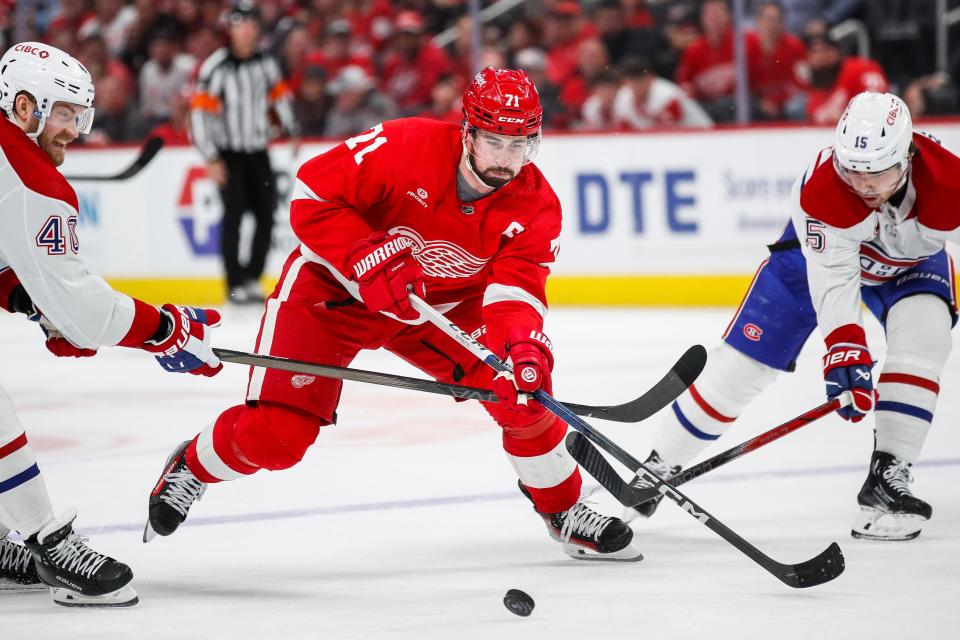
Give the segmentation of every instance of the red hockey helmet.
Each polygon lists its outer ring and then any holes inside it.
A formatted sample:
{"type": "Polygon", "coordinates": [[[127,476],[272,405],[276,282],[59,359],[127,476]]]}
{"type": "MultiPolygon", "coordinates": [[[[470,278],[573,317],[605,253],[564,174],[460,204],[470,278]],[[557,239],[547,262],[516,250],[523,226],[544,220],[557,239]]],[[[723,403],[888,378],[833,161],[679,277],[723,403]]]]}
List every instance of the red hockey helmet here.
{"type": "Polygon", "coordinates": [[[487,67],[475,76],[473,81],[463,97],[463,110],[468,126],[497,134],[517,136],[529,136],[538,134],[542,123],[543,111],[534,83],[525,71],[487,67]]]}

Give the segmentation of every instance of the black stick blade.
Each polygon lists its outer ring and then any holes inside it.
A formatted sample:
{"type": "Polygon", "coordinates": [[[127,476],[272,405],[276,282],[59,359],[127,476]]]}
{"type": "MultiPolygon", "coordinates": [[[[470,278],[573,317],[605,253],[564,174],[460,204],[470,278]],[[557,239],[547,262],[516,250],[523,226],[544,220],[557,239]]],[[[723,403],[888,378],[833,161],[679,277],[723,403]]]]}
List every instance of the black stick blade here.
{"type": "Polygon", "coordinates": [[[812,559],[795,565],[783,565],[784,571],[776,575],[784,584],[796,588],[805,588],[819,585],[830,581],[842,574],[845,568],[845,561],[841,549],[837,543],[833,542],[824,552],[812,559]]]}
{"type": "Polygon", "coordinates": [[[702,371],[705,366],[707,359],[707,354],[706,349],[700,344],[691,346],[675,364],[673,370],[687,388],[695,381],[702,371]]]}
{"type": "Polygon", "coordinates": [[[662,379],[641,396],[627,403],[615,406],[589,408],[585,411],[575,411],[580,415],[621,422],[639,422],[648,418],[666,407],[685,391],[697,378],[706,364],[707,354],[703,346],[695,345],[688,349],[672,367],[662,379]]]}

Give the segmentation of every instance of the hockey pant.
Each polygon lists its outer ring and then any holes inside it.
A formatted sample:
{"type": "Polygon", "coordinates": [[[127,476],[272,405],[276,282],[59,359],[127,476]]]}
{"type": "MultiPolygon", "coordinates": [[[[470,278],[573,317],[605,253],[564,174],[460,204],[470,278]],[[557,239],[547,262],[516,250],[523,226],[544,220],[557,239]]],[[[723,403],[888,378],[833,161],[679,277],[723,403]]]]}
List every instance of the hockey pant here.
{"type": "MultiPolygon", "coordinates": [[[[322,268],[294,253],[286,264],[277,288],[268,300],[257,341],[256,353],[347,367],[362,349],[386,348],[435,379],[445,382],[490,388],[493,372],[440,330],[429,324],[409,325],[369,311],[351,298],[322,268]]],[[[229,408],[193,439],[186,452],[187,466],[203,483],[238,479],[262,469],[281,470],[297,464],[318,435],[320,427],[335,423],[342,381],[263,368],[252,368],[245,404],[229,408]]],[[[528,488],[539,512],[548,513],[566,511],[580,498],[581,480],[577,466],[563,445],[567,425],[548,412],[531,419],[498,403],[483,403],[503,432],[503,447],[524,486],[528,488]]],[[[452,322],[478,336],[482,333],[481,301],[479,297],[462,302],[446,313],[452,322]]]]}

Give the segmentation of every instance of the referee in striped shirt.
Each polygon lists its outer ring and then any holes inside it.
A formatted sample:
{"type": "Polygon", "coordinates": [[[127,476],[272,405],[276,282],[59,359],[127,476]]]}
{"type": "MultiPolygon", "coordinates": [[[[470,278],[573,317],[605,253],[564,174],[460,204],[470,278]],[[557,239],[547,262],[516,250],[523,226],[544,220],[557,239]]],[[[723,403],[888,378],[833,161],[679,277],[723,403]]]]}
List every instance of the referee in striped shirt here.
{"type": "Polygon", "coordinates": [[[191,100],[191,127],[194,143],[207,163],[208,176],[219,185],[224,210],[221,238],[221,252],[226,274],[229,300],[237,304],[260,303],[265,299],[259,280],[269,251],[277,199],[275,182],[267,151],[268,138],[271,132],[270,113],[271,109],[293,142],[295,158],[299,139],[299,129],[293,114],[290,89],[281,76],[278,64],[271,56],[258,50],[260,35],[260,13],[253,1],[243,0],[236,4],[229,14],[229,45],[214,52],[201,66],[194,95],[191,100]],[[241,265],[239,259],[240,222],[246,211],[252,211],[256,222],[248,264],[241,265]]]}

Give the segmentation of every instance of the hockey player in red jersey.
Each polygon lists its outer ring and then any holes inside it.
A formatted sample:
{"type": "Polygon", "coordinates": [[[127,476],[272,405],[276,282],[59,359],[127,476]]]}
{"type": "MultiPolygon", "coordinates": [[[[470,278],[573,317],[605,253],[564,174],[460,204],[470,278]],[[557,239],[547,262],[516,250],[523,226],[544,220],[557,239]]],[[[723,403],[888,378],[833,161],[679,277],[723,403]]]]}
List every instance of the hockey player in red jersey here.
{"type": "MultiPolygon", "coordinates": [[[[12,46],[0,61],[0,200],[0,308],[12,313],[21,313],[38,322],[46,337],[46,348],[57,356],[86,357],[95,355],[100,347],[119,345],[148,351],[166,370],[212,376],[223,367],[209,346],[209,327],[220,320],[215,311],[165,305],[160,309],[117,292],[87,268],[80,255],[77,233],[78,205],[76,193],[56,168],[63,163],[67,146],[90,129],[93,117],[94,86],[88,71],[72,57],[46,44],[28,42],[12,46]]],[[[0,389],[0,579],[51,586],[55,603],[71,606],[129,606],[137,603],[137,594],[130,585],[132,573],[128,566],[91,549],[72,529],[75,508],[56,518],[36,459],[8,396],[0,389]],[[25,541],[22,546],[6,538],[10,530],[18,531],[25,541]]]]}
{"type": "MultiPolygon", "coordinates": [[[[647,461],[663,477],[672,477],[710,443],[720,437],[745,408],[782,371],[792,371],[801,348],[818,324],[825,343],[823,369],[828,398],[851,390],[855,403],[838,410],[842,417],[856,423],[875,413],[875,445],[865,482],[857,497],[860,511],[852,530],[853,537],[880,540],[915,539],[933,509],[911,493],[912,465],[917,459],[933,419],[941,374],[952,346],[951,329],[958,319],[953,264],[945,249],[945,240],[957,237],[960,159],[931,138],[913,130],[908,108],[896,95],[865,92],[851,99],[836,128],[834,146],[822,149],[793,187],[793,219],[760,267],[745,298],[697,382],[672,405],[647,461]],[[886,358],[875,386],[872,359],[863,327],[862,304],[883,324],[887,345],[886,358]]],[[[644,517],[653,514],[656,501],[641,504],[637,510],[644,517]]]]}
{"type": "MultiPolygon", "coordinates": [[[[552,346],[542,331],[546,309],[545,282],[557,252],[562,219],[558,199],[532,161],[539,147],[542,109],[533,83],[525,72],[488,68],[477,75],[463,98],[465,120],[462,126],[415,118],[384,122],[304,164],[298,172],[291,208],[292,227],[303,244],[288,257],[275,292],[268,298],[255,352],[346,367],[361,349],[386,348],[438,380],[493,388],[504,402],[484,405],[503,430],[503,446],[520,479],[520,486],[566,552],[574,557],[640,560],[630,528],[619,519],[600,515],[579,501],[582,477],[563,444],[567,425],[518,391],[551,390],[552,346]],[[491,371],[437,328],[421,320],[408,301],[408,291],[415,292],[524,373],[515,383],[504,378],[493,380],[491,371]]],[[[261,469],[278,470],[294,466],[317,437],[320,427],[335,423],[342,382],[257,367],[251,371],[245,403],[225,410],[212,424],[174,450],[151,494],[144,539],[173,533],[209,484],[244,477],[261,469]]]]}

